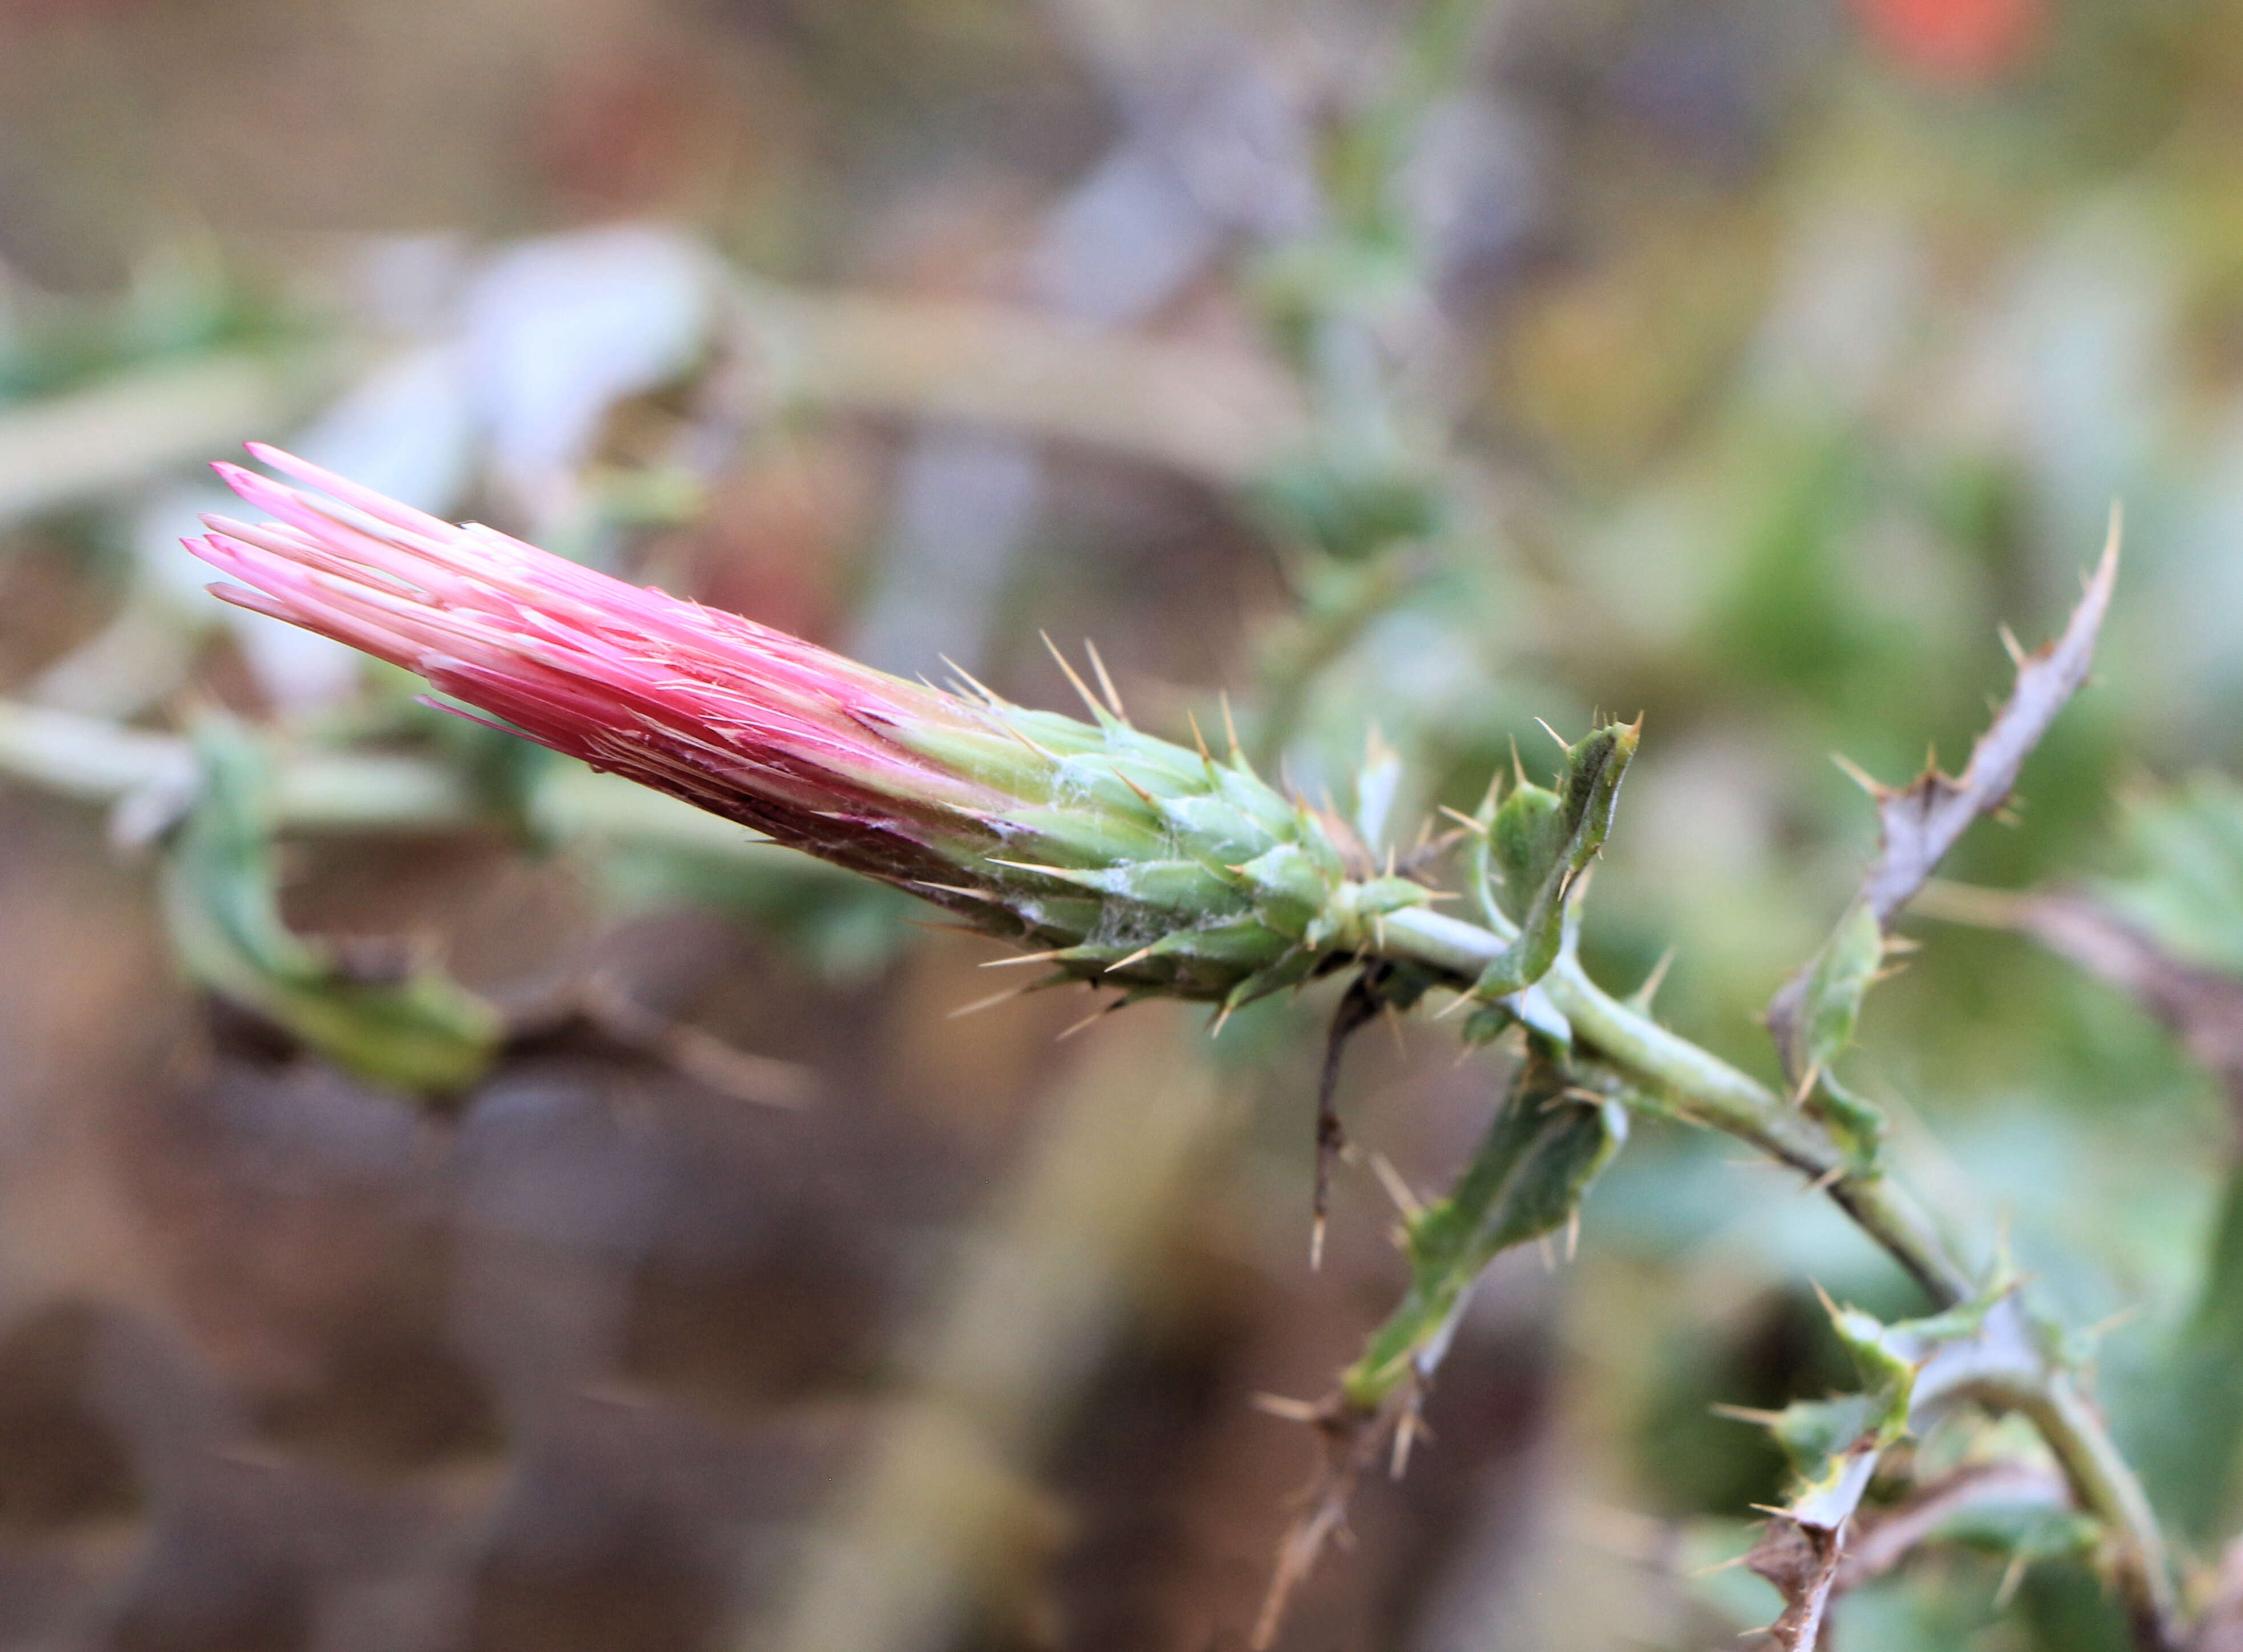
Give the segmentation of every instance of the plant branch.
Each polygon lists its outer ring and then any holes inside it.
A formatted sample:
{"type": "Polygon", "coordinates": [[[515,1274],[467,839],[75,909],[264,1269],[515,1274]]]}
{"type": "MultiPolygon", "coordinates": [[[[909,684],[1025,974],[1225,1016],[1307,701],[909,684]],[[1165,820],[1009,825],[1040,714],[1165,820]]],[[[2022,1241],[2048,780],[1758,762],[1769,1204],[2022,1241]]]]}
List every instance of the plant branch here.
{"type": "MultiPolygon", "coordinates": [[[[1602,991],[1568,951],[1544,976],[1539,988],[1571,1023],[1577,1047],[1632,1080],[1638,1106],[1730,1134],[1812,1178],[1943,1308],[1969,1299],[1979,1290],[1912,1195],[1888,1176],[1862,1170],[1821,1122],[1788,1104],[1771,1089],[1602,991]]],[[[2028,1416],[2058,1458],[2082,1507],[2103,1521],[2117,1558],[2115,1572],[2143,1648],[2165,1649],[2179,1644],[2163,1538],[2139,1483],[2068,1371],[2047,1364],[1985,1398],[2028,1416]]],[[[1384,920],[1385,952],[1435,970],[1462,991],[1509,942],[1495,931],[1420,908],[1391,914],[1384,920]]]]}
{"type": "Polygon", "coordinates": [[[2017,669],[2011,692],[1975,746],[1961,776],[1948,776],[1931,763],[1906,786],[1889,788],[1854,771],[1876,801],[1880,827],[1880,850],[1833,937],[1776,992],[1765,1017],[1782,1058],[1787,1081],[1810,1106],[1821,1081],[1822,1110],[1847,1109],[1849,1097],[1829,1080],[1828,1062],[1850,1042],[1858,1009],[1883,954],[1883,938],[1972,821],[2007,804],[2024,762],[2088,674],[2118,574],[2120,523],[2115,509],[2104,550],[2061,634],[2028,654],[2005,629],[2001,635],[2017,669]]]}

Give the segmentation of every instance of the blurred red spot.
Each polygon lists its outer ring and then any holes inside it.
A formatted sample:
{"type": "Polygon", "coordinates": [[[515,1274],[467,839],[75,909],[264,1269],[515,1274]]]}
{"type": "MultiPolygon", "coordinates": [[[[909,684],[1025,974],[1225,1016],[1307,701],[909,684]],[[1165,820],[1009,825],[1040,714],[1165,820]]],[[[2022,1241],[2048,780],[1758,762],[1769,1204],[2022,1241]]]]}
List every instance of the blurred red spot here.
{"type": "Polygon", "coordinates": [[[2044,0],[1855,0],[1856,9],[1869,33],[1903,64],[1929,77],[1957,83],[1979,84],[1995,80],[2018,64],[2037,40],[2046,17],[2044,0]]]}

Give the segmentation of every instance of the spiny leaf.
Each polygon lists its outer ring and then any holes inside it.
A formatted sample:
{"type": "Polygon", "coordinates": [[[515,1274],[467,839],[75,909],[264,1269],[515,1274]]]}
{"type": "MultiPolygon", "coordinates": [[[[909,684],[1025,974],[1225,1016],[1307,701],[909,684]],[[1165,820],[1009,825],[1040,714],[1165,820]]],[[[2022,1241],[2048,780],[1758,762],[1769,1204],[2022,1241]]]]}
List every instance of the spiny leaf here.
{"type": "Polygon", "coordinates": [[[1859,775],[1876,802],[1880,827],[1880,851],[1832,939],[1776,993],[1765,1016],[1795,1091],[1842,1134],[1851,1135],[1856,1159],[1868,1163],[1883,1123],[1875,1109],[1829,1082],[1829,1063],[1849,1039],[1862,995],[1875,976],[1861,974],[1870,932],[1885,933],[1970,823],[2006,803],[2025,760],[2089,672],[2100,627],[2116,583],[2119,523],[2114,513],[2105,550],[2061,635],[2030,654],[2012,648],[2016,673],[2011,693],[1976,744],[1962,775],[1949,777],[1932,765],[1906,786],[1893,789],[1859,775]]]}
{"type": "Polygon", "coordinates": [[[1594,731],[1567,749],[1566,772],[1556,792],[1525,782],[1517,786],[1493,815],[1488,838],[1492,869],[1499,877],[1504,913],[1518,926],[1518,937],[1485,971],[1477,989],[1483,997],[1505,997],[1536,982],[1556,960],[1562,947],[1566,900],[1575,880],[1602,847],[1611,825],[1620,783],[1639,742],[1640,722],[1632,725],[1612,725],[1594,731]]]}
{"type": "Polygon", "coordinates": [[[1565,1226],[1589,1183],[1626,1138],[1626,1113],[1615,1102],[1588,1102],[1562,1065],[1537,1052],[1523,1064],[1478,1150],[1452,1191],[1406,1225],[1411,1279],[1402,1303],[1373,1337],[1363,1357],[1342,1377],[1342,1390],[1350,1406],[1368,1412],[1431,1367],[1472,1284],[1499,1251],[1565,1226]]]}
{"type": "Polygon", "coordinates": [[[1972,819],[2005,803],[2028,757],[2068,700],[2087,678],[2100,627],[2114,589],[2118,558],[2119,522],[2114,511],[2104,552],[2061,636],[2018,658],[2011,694],[1974,748],[1962,776],[1950,777],[1931,767],[1898,790],[1880,788],[1876,797],[1882,839],[1877,860],[1863,883],[1862,896],[1881,924],[1889,924],[1920,887],[1972,819]]]}
{"type": "Polygon", "coordinates": [[[1833,1325],[1863,1380],[1860,1392],[1821,1401],[1796,1401],[1768,1421],[1769,1430],[1793,1461],[1798,1480],[1786,1507],[1775,1512],[1745,1563],[1782,1592],[1786,1605],[1769,1632],[1785,1652],[1813,1652],[1842,1572],[1846,1533],[1883,1453],[1911,1432],[1920,1433],[1954,1404],[1970,1398],[1998,1398],[2038,1377],[2046,1360],[2041,1334],[2018,1301],[2015,1277],[2004,1272],[1983,1296],[1937,1316],[1887,1325],[1857,1310],[1832,1307],[1833,1325]]]}
{"type": "Polygon", "coordinates": [[[1785,1025],[1789,1045],[1784,1052],[1787,1069],[1803,1075],[1826,1074],[1833,1060],[1852,1043],[1862,1001],[1883,959],[1884,941],[1874,914],[1864,900],[1856,900],[1812,961],[1799,1014],[1785,1025]]]}

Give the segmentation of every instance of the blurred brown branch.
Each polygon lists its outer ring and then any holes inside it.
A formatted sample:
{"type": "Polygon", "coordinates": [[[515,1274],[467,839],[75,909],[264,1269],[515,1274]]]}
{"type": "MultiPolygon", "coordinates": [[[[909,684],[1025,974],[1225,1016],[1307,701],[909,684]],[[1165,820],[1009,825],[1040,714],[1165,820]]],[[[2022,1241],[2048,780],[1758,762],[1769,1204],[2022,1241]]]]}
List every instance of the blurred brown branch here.
{"type": "Polygon", "coordinates": [[[1306,409],[1288,376],[1264,357],[1236,347],[1089,333],[1020,309],[983,304],[756,288],[742,299],[744,320],[773,330],[782,391],[807,401],[882,412],[983,421],[1132,454],[1228,488],[1250,480],[1306,431],[1306,409]]]}

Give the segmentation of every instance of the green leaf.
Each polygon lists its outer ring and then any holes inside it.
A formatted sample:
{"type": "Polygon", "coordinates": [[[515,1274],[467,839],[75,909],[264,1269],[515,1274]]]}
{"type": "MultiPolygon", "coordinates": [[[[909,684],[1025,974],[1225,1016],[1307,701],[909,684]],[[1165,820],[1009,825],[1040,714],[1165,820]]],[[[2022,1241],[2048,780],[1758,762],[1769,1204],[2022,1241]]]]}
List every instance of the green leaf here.
{"type": "Polygon", "coordinates": [[[1296,456],[1272,468],[1257,489],[1258,503],[1288,536],[1306,540],[1341,562],[1358,562],[1398,542],[1425,539],[1439,528],[1441,507],[1438,488],[1426,475],[1404,463],[1359,460],[1319,453],[1296,456]]]}
{"type": "Polygon", "coordinates": [[[1373,1336],[1362,1358],[1342,1377],[1342,1391],[1350,1406],[1370,1412],[1437,1361],[1472,1286],[1491,1261],[1505,1249],[1560,1229],[1572,1218],[1587,1186],[1626,1139],[1627,1115],[1618,1102],[1588,1100],[1558,1062],[1537,1051],[1523,1063],[1480,1146],[1452,1191],[1404,1224],[1411,1279],[1402,1303],[1373,1336]]]}
{"type": "Polygon", "coordinates": [[[1476,990],[1484,997],[1505,997],[1537,982],[1562,950],[1566,900],[1577,878],[1600,850],[1610,828],[1620,783],[1638,744],[1640,725],[1614,725],[1594,731],[1568,748],[1560,790],[1554,792],[1522,781],[1496,812],[1487,835],[1492,869],[1499,878],[1503,911],[1518,927],[1517,938],[1483,973],[1476,990]]]}
{"type": "Polygon", "coordinates": [[[1847,1512],[1832,1500],[1857,1497],[1867,1472],[1856,1460],[1881,1453],[1911,1432],[1921,1433],[1960,1397],[2037,1376],[2046,1361],[2040,1331],[2023,1308],[2012,1278],[2004,1276],[1977,1298],[1937,1315],[1887,1325],[1858,1309],[1831,1307],[1833,1327],[1856,1366],[1862,1386],[1857,1392],[1824,1400],[1794,1402],[1768,1425],[1800,1476],[1791,1513],[1805,1523],[1827,1525],[1847,1512]]]}
{"type": "Polygon", "coordinates": [[[1853,1043],[1863,1001],[1882,964],[1885,944],[1882,928],[1867,898],[1856,898],[1805,970],[1777,996],[1768,1018],[1786,1070],[1806,1107],[1829,1126],[1857,1169],[1874,1167],[1886,1126],[1882,1112],[1841,1085],[1831,1075],[1832,1063],[1853,1043]]]}
{"type": "Polygon", "coordinates": [[[2045,1358],[2038,1329],[2024,1312],[2013,1280],[2004,1275],[1978,1298],[1937,1316],[1888,1325],[1857,1310],[1831,1307],[1834,1326],[1862,1378],[1860,1392],[1823,1401],[1795,1402],[1769,1421],[1770,1431],[1793,1460],[1798,1478],[1787,1507],[1775,1512],[1746,1563],[1778,1588],[1786,1604],[1769,1631],[1775,1645],[1797,1652],[1817,1647],[1842,1555],[1842,1537],[1886,1451],[1911,1431],[1922,1433],[1957,1401],[1984,1392],[1997,1392],[2040,1372],[2045,1358]]]}
{"type": "Polygon", "coordinates": [[[2243,1170],[2231,1173],[2212,1237],[2196,1307],[2167,1350],[2152,1379],[2157,1404],[2141,1406],[2139,1454],[2155,1500],[2185,1536],[2209,1544],[2232,1531],[2239,1502],[2238,1470],[2243,1464],[2243,1170]]]}
{"type": "Polygon", "coordinates": [[[201,986],[272,1020],[320,1055],[367,1079],[424,1096],[442,1096],[468,1088],[487,1070],[503,1034],[496,1009],[427,962],[374,974],[286,928],[278,912],[265,756],[248,733],[231,719],[210,717],[193,732],[203,784],[200,795],[170,846],[163,878],[165,910],[175,949],[186,973],[201,986]]]}
{"type": "Polygon", "coordinates": [[[1852,1044],[1864,997],[1881,964],[1884,941],[1874,913],[1865,900],[1855,900],[1815,957],[1808,977],[1805,995],[1791,1030],[1792,1047],[1786,1052],[1788,1066],[1803,1081],[1805,1075],[1826,1074],[1834,1060],[1852,1044]]]}
{"type": "Polygon", "coordinates": [[[2243,977],[2243,786],[2217,772],[2205,771],[2172,789],[2142,791],[2124,798],[2121,821],[2124,837],[2139,873],[2127,880],[2100,882],[2097,893],[2155,938],[2163,948],[2192,964],[2243,977]]]}

